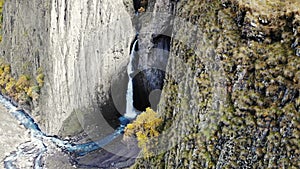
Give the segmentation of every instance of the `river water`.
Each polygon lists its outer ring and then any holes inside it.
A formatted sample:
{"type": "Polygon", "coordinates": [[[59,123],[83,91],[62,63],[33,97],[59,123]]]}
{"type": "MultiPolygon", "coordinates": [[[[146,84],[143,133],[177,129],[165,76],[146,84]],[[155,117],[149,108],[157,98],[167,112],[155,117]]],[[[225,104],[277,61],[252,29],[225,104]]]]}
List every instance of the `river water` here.
{"type": "Polygon", "coordinates": [[[4,168],[4,164],[3,161],[5,157],[5,156],[9,155],[12,151],[15,151],[17,146],[24,142],[26,142],[30,141],[30,133],[21,125],[19,125],[15,118],[9,113],[5,107],[0,104],[0,117],[1,121],[0,126],[0,158],[1,162],[0,164],[0,168],[4,168]]]}
{"type": "MultiPolygon", "coordinates": [[[[123,163],[129,160],[132,163],[138,152],[135,150],[129,157],[128,155],[131,151],[127,146],[118,144],[117,148],[119,153],[110,153],[103,151],[93,156],[89,156],[93,160],[89,160],[82,158],[78,158],[100,149],[109,144],[118,137],[122,135],[123,131],[129,120],[124,117],[120,118],[121,125],[114,132],[99,140],[80,144],[75,144],[68,140],[63,140],[54,136],[51,136],[44,133],[35,122],[26,112],[21,109],[17,109],[12,103],[1,95],[0,96],[0,104],[2,104],[0,116],[2,120],[0,127],[1,132],[0,143],[0,150],[4,153],[1,153],[2,164],[4,168],[8,169],[25,168],[31,168],[40,169],[44,168],[45,160],[46,156],[52,155],[52,156],[62,151],[61,156],[65,156],[65,163],[71,161],[75,164],[81,166],[88,166],[90,165],[98,167],[103,165],[111,167],[118,163],[123,163]],[[80,164],[81,161],[89,161],[84,164],[80,164]],[[67,157],[70,155],[77,158],[67,157]]],[[[61,168],[63,166],[57,166],[57,167],[61,168]]],[[[129,165],[128,163],[123,165],[129,165]]]]}
{"type": "MultiPolygon", "coordinates": [[[[42,159],[51,152],[55,154],[58,152],[66,152],[61,155],[66,156],[71,155],[77,157],[84,156],[109,144],[117,138],[122,135],[125,127],[130,121],[129,119],[134,119],[138,113],[133,106],[133,91],[131,74],[133,73],[133,61],[135,53],[136,40],[133,46],[128,67],[128,73],[129,79],[127,93],[127,109],[124,117],[120,117],[120,126],[115,131],[103,138],[95,141],[91,141],[86,143],[76,144],[68,140],[63,140],[57,137],[48,135],[41,130],[32,117],[23,110],[16,107],[6,98],[0,95],[0,105],[2,103],[0,115],[1,119],[0,132],[1,130],[0,141],[1,145],[0,150],[3,152],[1,156],[3,167],[7,169],[26,168],[31,168],[40,169],[44,168],[45,161],[42,159]]],[[[105,165],[110,167],[119,162],[123,163],[127,161],[132,161],[136,156],[138,151],[136,150],[130,153],[130,149],[124,145],[119,144],[117,153],[106,153],[100,159],[106,162],[105,165]]],[[[71,157],[71,161],[75,164],[80,164],[80,160],[71,157]]],[[[93,160],[87,160],[93,164],[96,158],[92,156],[93,160]]],[[[90,164],[83,164],[86,166],[90,166],[90,164]]],[[[63,166],[56,166],[57,167],[61,168],[63,166]]],[[[98,167],[98,165],[92,165],[98,167]]],[[[100,152],[99,156],[101,156],[100,152]]]]}

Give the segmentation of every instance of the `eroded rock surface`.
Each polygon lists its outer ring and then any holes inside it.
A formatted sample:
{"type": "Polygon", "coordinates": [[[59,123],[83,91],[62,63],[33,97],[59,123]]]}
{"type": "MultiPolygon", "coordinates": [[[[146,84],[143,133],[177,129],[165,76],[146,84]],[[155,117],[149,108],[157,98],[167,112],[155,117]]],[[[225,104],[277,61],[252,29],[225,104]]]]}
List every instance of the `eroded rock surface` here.
{"type": "Polygon", "coordinates": [[[299,13],[299,1],[229,1],[193,1],[181,0],[177,1],[172,39],[171,52],[167,68],[167,77],[158,111],[165,119],[164,129],[158,146],[153,146],[154,157],[137,161],[135,168],[150,168],[154,166],[161,168],[260,168],[274,167],[282,168],[287,167],[296,168],[300,166],[298,159],[300,155],[299,141],[299,98],[299,74],[298,37],[299,27],[298,23],[299,13]]]}

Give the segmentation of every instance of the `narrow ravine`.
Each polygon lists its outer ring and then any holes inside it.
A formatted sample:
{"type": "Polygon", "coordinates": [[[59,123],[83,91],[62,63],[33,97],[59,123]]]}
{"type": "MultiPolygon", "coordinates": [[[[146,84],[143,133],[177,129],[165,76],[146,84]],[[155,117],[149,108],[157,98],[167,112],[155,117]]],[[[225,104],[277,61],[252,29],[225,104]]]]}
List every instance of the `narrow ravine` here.
{"type": "Polygon", "coordinates": [[[15,106],[7,99],[0,94],[0,103],[4,105],[9,112],[28,130],[30,130],[31,136],[31,141],[20,144],[17,148],[17,151],[12,152],[11,154],[4,159],[4,167],[8,169],[12,169],[17,168],[16,162],[24,156],[29,156],[33,159],[32,163],[32,167],[38,169],[43,168],[42,158],[43,154],[48,150],[45,142],[54,144],[61,149],[77,156],[83,156],[91,152],[101,148],[108,144],[123,133],[125,126],[129,123],[129,119],[133,119],[137,116],[137,112],[133,106],[133,95],[132,80],[131,75],[133,72],[133,59],[135,52],[134,50],[137,43],[137,39],[133,46],[128,67],[128,74],[129,78],[127,94],[127,105],[125,117],[120,117],[120,127],[116,129],[113,133],[100,140],[96,141],[92,141],[87,143],[81,144],[74,144],[68,141],[62,140],[56,137],[45,134],[39,127],[37,123],[35,123],[34,119],[23,110],[19,109],[15,106]]]}
{"type": "MultiPolygon", "coordinates": [[[[55,136],[49,135],[41,130],[39,126],[31,116],[27,112],[22,109],[20,109],[7,98],[1,95],[0,96],[0,103],[13,115],[20,125],[24,126],[30,135],[30,140],[26,141],[15,148],[15,151],[10,152],[3,161],[4,166],[6,169],[29,168],[41,169],[45,167],[46,153],[51,152],[60,151],[70,158],[70,166],[73,165],[87,167],[98,167],[100,166],[87,163],[83,164],[81,158],[89,155],[95,151],[103,148],[111,143],[124,133],[124,130],[127,124],[134,120],[138,114],[146,108],[151,106],[150,101],[154,100],[157,105],[161,94],[157,94],[159,98],[149,99],[151,92],[157,90],[161,91],[162,89],[165,73],[164,69],[167,61],[167,56],[170,49],[170,37],[158,39],[154,44],[155,45],[154,50],[161,51],[156,53],[159,55],[154,62],[162,62],[163,66],[162,70],[155,68],[151,68],[139,71],[137,67],[139,60],[138,47],[138,34],[139,30],[135,30],[137,34],[131,46],[127,68],[128,81],[126,93],[126,110],[124,115],[119,118],[119,127],[112,133],[101,139],[79,144],[69,140],[64,140],[55,136]],[[149,85],[141,85],[137,79],[142,79],[143,83],[149,85]]],[[[103,163],[111,163],[105,166],[116,166],[115,160],[120,160],[119,164],[124,163],[129,163],[123,165],[128,166],[131,161],[135,159],[139,150],[138,148],[130,152],[125,148],[126,146],[120,144],[116,147],[120,149],[121,155],[114,154],[112,153],[99,158],[106,158],[103,163]],[[125,156],[126,153],[131,155],[125,156]]],[[[136,18],[140,14],[136,11],[136,18]]]]}
{"type": "Polygon", "coordinates": [[[111,134],[97,141],[93,141],[81,144],[75,144],[69,141],[63,140],[59,138],[52,136],[48,135],[42,131],[32,117],[23,110],[16,107],[11,101],[4,97],[5,96],[0,95],[0,104],[3,104],[5,107],[19,122],[22,125],[31,132],[31,141],[25,142],[21,144],[17,147],[17,151],[11,152],[4,160],[4,167],[7,169],[13,169],[17,168],[19,160],[25,157],[27,160],[24,161],[30,161],[28,165],[36,169],[40,169],[43,168],[43,161],[42,163],[43,154],[49,150],[48,147],[54,147],[48,144],[53,144],[62,150],[68,153],[72,154],[76,156],[83,156],[91,152],[101,148],[105,146],[122,134],[126,125],[137,116],[138,112],[133,106],[133,92],[132,75],[134,71],[133,65],[134,61],[135,50],[137,43],[135,39],[130,56],[130,61],[128,65],[128,78],[129,76],[128,87],[126,97],[126,111],[125,115],[119,118],[120,122],[120,126],[111,134]]]}

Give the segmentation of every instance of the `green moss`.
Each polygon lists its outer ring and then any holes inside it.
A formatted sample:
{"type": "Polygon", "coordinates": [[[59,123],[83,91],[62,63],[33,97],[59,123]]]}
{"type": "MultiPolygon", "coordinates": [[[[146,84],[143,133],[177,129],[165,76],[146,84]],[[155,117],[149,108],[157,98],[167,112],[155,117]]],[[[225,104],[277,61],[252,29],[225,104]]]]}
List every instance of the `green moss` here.
{"type": "Polygon", "coordinates": [[[197,156],[193,161],[198,164],[198,168],[241,168],[251,166],[255,168],[266,168],[284,166],[280,168],[299,168],[299,163],[295,156],[299,156],[299,112],[300,100],[299,93],[300,57],[296,55],[295,50],[291,46],[299,36],[295,30],[300,30],[297,19],[299,16],[299,1],[291,0],[284,3],[270,0],[264,1],[236,0],[214,1],[191,1],[183,0],[178,3],[176,10],[178,16],[200,28],[196,33],[175,22],[176,36],[173,41],[171,58],[180,58],[184,66],[171,62],[168,70],[170,74],[185,74],[174,80],[166,79],[165,90],[162,99],[163,104],[160,110],[167,128],[173,125],[177,128],[170,131],[169,145],[175,147],[166,152],[163,157],[159,156],[148,159],[143,159],[138,161],[141,166],[144,161],[149,166],[156,166],[156,161],[166,160],[160,167],[187,168],[185,160],[193,150],[193,146],[198,147],[197,156]],[[227,92],[225,101],[221,99],[221,111],[215,111],[212,107],[214,88],[214,76],[217,72],[206,67],[211,56],[207,54],[208,49],[213,46],[216,58],[220,58],[220,70],[224,70],[224,79],[221,83],[227,92]],[[197,46],[199,57],[195,54],[193,45],[197,46]],[[187,118],[189,112],[193,115],[194,121],[187,118]],[[197,44],[190,44],[193,48],[185,45],[193,40],[197,44]],[[186,101],[187,92],[191,94],[191,100],[186,101]],[[218,148],[227,153],[221,154],[218,148]],[[183,78],[182,84],[175,84],[174,81],[180,83],[183,78]],[[197,90],[189,90],[197,87],[197,90]],[[193,106],[187,106],[189,102],[193,106]],[[248,166],[242,165],[247,162],[248,166]],[[219,162],[220,167],[216,167],[219,162]]]}

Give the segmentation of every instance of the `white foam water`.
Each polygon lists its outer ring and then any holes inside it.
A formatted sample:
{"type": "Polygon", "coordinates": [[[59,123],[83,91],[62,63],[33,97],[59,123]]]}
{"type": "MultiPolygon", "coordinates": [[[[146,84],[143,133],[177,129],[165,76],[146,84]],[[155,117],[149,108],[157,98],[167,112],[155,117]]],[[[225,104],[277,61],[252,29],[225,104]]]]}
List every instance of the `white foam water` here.
{"type": "Polygon", "coordinates": [[[124,116],[125,117],[129,119],[133,119],[137,116],[138,112],[134,107],[133,104],[133,84],[132,80],[133,80],[132,76],[134,72],[134,65],[133,67],[134,62],[133,62],[136,52],[135,50],[138,40],[135,40],[135,41],[132,47],[130,55],[130,59],[129,63],[127,67],[127,71],[129,79],[128,84],[126,96],[126,112],[124,116]]]}

